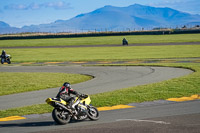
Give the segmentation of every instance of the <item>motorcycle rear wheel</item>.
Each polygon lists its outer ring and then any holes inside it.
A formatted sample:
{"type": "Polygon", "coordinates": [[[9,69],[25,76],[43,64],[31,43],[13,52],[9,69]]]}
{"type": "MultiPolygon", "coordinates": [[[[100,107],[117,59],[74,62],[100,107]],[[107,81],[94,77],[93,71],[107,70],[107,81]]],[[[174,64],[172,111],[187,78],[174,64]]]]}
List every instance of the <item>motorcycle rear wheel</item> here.
{"type": "Polygon", "coordinates": [[[69,122],[71,118],[71,116],[67,113],[69,112],[64,112],[63,110],[59,110],[55,108],[52,112],[52,116],[54,120],[57,124],[64,125],[68,123],[69,123],[69,122]]]}

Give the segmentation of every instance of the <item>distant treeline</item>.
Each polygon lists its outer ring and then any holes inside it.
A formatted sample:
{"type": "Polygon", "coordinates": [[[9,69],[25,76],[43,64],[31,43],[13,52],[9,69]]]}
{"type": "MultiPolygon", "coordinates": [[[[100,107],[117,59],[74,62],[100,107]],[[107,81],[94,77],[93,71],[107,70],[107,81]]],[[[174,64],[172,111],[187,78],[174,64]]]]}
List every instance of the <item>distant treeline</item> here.
{"type": "Polygon", "coordinates": [[[16,34],[0,35],[0,40],[6,40],[23,39],[38,39],[55,38],[65,38],[82,37],[88,37],[105,36],[113,36],[130,35],[158,35],[175,34],[185,34],[200,33],[200,29],[160,29],[160,30],[142,31],[132,31],[114,32],[96,32],[78,33],[26,33],[16,34]]]}

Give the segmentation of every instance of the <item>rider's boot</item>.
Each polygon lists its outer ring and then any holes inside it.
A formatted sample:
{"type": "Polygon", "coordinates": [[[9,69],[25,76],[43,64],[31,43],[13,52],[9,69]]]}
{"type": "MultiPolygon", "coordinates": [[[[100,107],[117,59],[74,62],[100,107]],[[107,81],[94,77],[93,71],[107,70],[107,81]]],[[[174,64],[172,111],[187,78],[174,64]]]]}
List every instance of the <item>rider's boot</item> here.
{"type": "Polygon", "coordinates": [[[72,103],[74,101],[69,101],[69,105],[68,103],[67,108],[69,108],[73,114],[77,114],[77,112],[75,108],[72,103]]]}

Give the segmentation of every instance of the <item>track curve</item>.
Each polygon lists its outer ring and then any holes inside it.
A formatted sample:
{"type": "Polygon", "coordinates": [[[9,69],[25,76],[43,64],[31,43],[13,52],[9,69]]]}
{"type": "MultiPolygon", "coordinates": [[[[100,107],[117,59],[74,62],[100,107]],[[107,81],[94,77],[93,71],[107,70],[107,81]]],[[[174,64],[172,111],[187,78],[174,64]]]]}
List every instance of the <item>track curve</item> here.
{"type": "MultiPolygon", "coordinates": [[[[17,66],[1,67],[0,72],[51,72],[70,73],[74,73],[90,75],[94,76],[95,78],[86,82],[76,84],[72,86],[76,90],[83,93],[92,94],[100,93],[114,90],[124,88],[152,83],[158,82],[169,79],[178,77],[192,73],[193,71],[186,69],[179,68],[161,67],[139,66],[107,66],[105,67],[99,66],[86,67],[78,65],[76,66],[17,66]]],[[[16,94],[8,95],[4,96],[0,96],[0,110],[5,109],[30,105],[44,103],[44,100],[48,97],[54,97],[57,93],[59,88],[52,88],[50,89],[42,90],[16,94]]]]}

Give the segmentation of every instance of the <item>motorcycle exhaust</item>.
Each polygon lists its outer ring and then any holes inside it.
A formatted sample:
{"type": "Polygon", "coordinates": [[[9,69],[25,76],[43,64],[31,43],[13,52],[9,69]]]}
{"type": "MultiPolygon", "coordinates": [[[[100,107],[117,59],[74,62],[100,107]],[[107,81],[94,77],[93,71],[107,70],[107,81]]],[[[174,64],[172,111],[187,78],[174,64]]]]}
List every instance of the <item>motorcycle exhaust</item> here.
{"type": "Polygon", "coordinates": [[[57,106],[58,106],[63,108],[64,110],[69,111],[70,111],[67,107],[62,104],[56,102],[54,103],[56,107],[57,106]]]}

